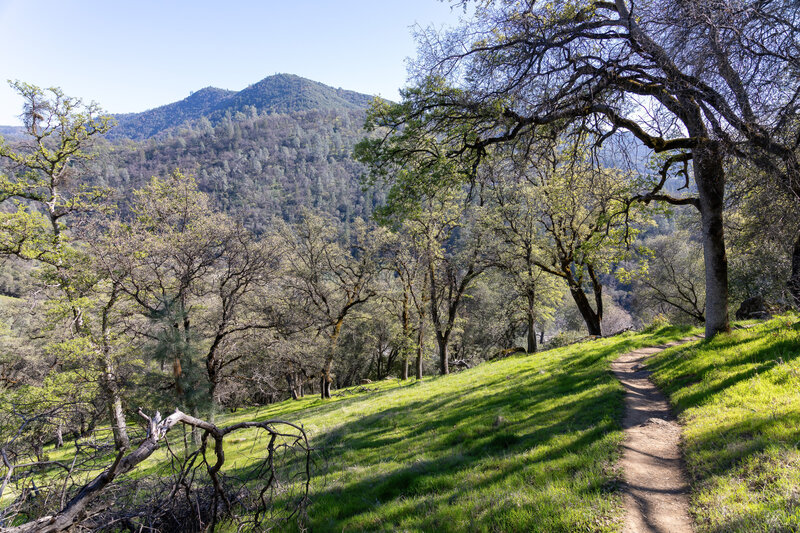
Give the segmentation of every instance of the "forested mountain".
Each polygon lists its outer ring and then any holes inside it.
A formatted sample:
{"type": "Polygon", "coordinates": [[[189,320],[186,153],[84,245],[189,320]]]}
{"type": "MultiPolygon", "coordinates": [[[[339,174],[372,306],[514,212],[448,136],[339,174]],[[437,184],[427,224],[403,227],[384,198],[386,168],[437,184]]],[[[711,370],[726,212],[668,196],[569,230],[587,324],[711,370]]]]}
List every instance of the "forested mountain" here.
{"type": "Polygon", "coordinates": [[[198,91],[184,100],[141,113],[116,116],[118,123],[99,147],[99,156],[90,162],[90,182],[117,188],[119,202],[124,214],[130,191],[146,184],[152,176],[164,176],[176,168],[195,177],[201,189],[209,194],[218,208],[237,215],[251,229],[260,232],[273,217],[294,221],[303,207],[314,208],[346,221],[358,217],[369,218],[376,202],[380,201],[380,193],[364,193],[359,182],[364,168],[351,157],[353,147],[365,134],[362,128],[370,96],[331,87],[293,75],[281,74],[268,77],[237,93],[209,87],[198,91]]]}
{"type": "Polygon", "coordinates": [[[183,100],[139,113],[116,115],[117,125],[108,135],[112,138],[146,139],[171,128],[204,118],[215,124],[227,116],[236,116],[237,112],[249,116],[267,113],[289,113],[312,110],[352,110],[365,109],[372,97],[364,94],[335,88],[291,74],[278,74],[268,77],[238,92],[211,87],[207,87],[193,93],[183,100]]]}
{"type": "Polygon", "coordinates": [[[301,207],[313,207],[345,220],[357,216],[368,217],[376,200],[373,194],[363,194],[359,180],[364,168],[350,157],[354,144],[362,137],[363,111],[337,110],[317,110],[287,114],[255,115],[236,119],[225,117],[215,127],[205,118],[192,127],[186,127],[156,140],[107,144],[100,157],[91,162],[95,183],[118,188],[123,210],[130,190],[143,186],[153,176],[163,176],[176,168],[195,176],[201,189],[209,194],[220,209],[237,214],[249,228],[259,231],[274,216],[294,221],[301,207]]]}

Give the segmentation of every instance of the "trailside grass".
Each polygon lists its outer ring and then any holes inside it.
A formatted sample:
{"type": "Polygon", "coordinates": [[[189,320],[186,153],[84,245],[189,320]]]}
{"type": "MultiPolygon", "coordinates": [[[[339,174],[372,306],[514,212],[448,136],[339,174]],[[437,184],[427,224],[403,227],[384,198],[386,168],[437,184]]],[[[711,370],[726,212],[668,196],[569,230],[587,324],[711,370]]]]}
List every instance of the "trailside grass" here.
{"type": "MultiPolygon", "coordinates": [[[[370,391],[342,390],[330,401],[312,397],[218,415],[216,423],[221,426],[248,420],[282,419],[303,424],[317,450],[311,485],[307,525],[312,531],[399,531],[608,532],[621,530],[623,517],[618,462],[622,439],[623,389],[608,369],[611,361],[623,353],[640,347],[656,345],[694,334],[696,330],[670,327],[647,333],[630,333],[528,355],[514,356],[447,376],[402,382],[395,379],[367,385],[370,391]]],[[[225,473],[245,472],[257,459],[256,433],[244,431],[225,441],[225,473]]],[[[163,448],[128,475],[136,479],[162,475],[169,462],[163,448]]],[[[75,445],[68,441],[63,449],[47,449],[51,459],[69,460],[75,445]]],[[[179,446],[181,428],[169,439],[179,446]]],[[[297,530],[296,525],[286,524],[283,530],[297,530]]]]}
{"type": "MultiPolygon", "coordinates": [[[[615,469],[623,436],[620,422],[623,410],[623,390],[609,371],[610,361],[626,351],[687,336],[689,329],[665,328],[649,334],[627,334],[539,353],[508,358],[444,377],[404,382],[394,380],[368,386],[379,390],[324,401],[314,398],[285,402],[257,410],[244,410],[218,421],[221,425],[250,419],[280,418],[303,423],[324,457],[312,480],[308,524],[313,531],[540,531],[545,532],[620,531],[623,511],[618,489],[620,473],[615,469]]],[[[225,447],[231,465],[236,463],[237,446],[249,447],[248,438],[225,447]]]]}
{"type": "Polygon", "coordinates": [[[751,328],[717,336],[712,340],[666,350],[648,362],[655,382],[670,398],[678,413],[683,429],[684,452],[692,486],[691,507],[699,532],[800,532],[800,322],[797,315],[777,318],[751,328]]]}

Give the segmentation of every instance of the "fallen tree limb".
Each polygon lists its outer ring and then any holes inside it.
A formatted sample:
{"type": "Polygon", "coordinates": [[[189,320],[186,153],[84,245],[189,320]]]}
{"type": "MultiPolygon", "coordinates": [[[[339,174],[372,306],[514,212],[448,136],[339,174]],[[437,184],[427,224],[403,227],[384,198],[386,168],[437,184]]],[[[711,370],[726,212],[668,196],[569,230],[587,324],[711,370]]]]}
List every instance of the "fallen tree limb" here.
{"type": "MultiPolygon", "coordinates": [[[[265,499],[264,494],[271,489],[275,478],[273,455],[279,446],[297,446],[306,454],[301,507],[306,505],[310,477],[311,451],[306,434],[302,427],[293,423],[277,419],[260,422],[243,422],[220,428],[212,423],[186,414],[177,410],[163,420],[158,412],[151,418],[139,410],[139,414],[147,421],[147,435],[138,447],[126,455],[126,449],[120,450],[110,467],[87,483],[54,515],[42,517],[18,526],[0,529],[4,533],[56,533],[68,530],[83,522],[91,514],[90,505],[98,495],[119,477],[133,470],[155,452],[170,430],[179,424],[203,430],[200,454],[205,458],[208,436],[214,439],[214,464],[208,464],[207,471],[213,482],[214,496],[222,499],[229,516],[233,516],[232,503],[223,489],[219,473],[225,461],[224,446],[224,437],[239,430],[255,428],[268,432],[269,437],[268,456],[265,462],[270,468],[267,485],[261,489],[260,499],[264,506],[256,511],[257,515],[267,513],[271,500],[265,499]],[[279,438],[288,439],[288,444],[277,442],[279,438]]],[[[218,521],[215,505],[212,520],[218,521]]],[[[301,508],[294,511],[289,516],[304,512],[301,508]]],[[[187,467],[183,467],[179,477],[183,478],[187,467]]]]}

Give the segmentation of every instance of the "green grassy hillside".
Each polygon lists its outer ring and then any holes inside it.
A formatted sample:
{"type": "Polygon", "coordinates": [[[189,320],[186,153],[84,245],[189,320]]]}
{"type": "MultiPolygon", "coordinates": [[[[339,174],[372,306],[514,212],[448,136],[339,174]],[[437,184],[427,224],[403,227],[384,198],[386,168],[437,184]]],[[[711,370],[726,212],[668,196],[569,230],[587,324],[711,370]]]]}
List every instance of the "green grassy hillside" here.
{"type": "MultiPolygon", "coordinates": [[[[378,391],[342,396],[328,402],[309,398],[296,402],[285,402],[257,412],[257,420],[279,417],[304,423],[316,445],[324,446],[328,469],[314,477],[309,514],[312,531],[618,531],[621,523],[620,499],[617,489],[619,474],[614,468],[621,440],[622,388],[609,372],[609,362],[621,353],[640,346],[657,344],[687,335],[687,329],[668,328],[652,334],[629,334],[545,352],[506,359],[453,375],[402,384],[398,380],[372,385],[378,391]]],[[[254,418],[256,412],[245,411],[221,421],[227,423],[254,418]]]]}
{"type": "Polygon", "coordinates": [[[667,350],[650,362],[655,381],[670,397],[678,412],[683,429],[687,467],[692,483],[691,508],[701,532],[800,532],[800,324],[796,316],[778,318],[757,326],[718,337],[709,342],[667,350]]]}
{"type": "MultiPolygon", "coordinates": [[[[622,388],[609,371],[609,364],[617,355],[638,347],[655,345],[697,333],[687,328],[664,328],[650,333],[632,333],[535,354],[508,358],[449,376],[404,382],[393,380],[368,385],[369,390],[339,391],[333,400],[307,398],[219,416],[218,424],[277,418],[303,423],[320,452],[312,481],[307,523],[313,531],[620,531],[623,521],[617,464],[621,442],[622,388]]],[[[796,316],[780,318],[704,342],[670,348],[649,361],[656,382],[671,397],[683,426],[686,461],[692,484],[691,507],[700,532],[800,531],[800,323],[796,316]]],[[[252,459],[253,435],[242,434],[226,444],[226,470],[244,469],[252,459]]],[[[162,450],[149,459],[133,476],[157,476],[166,456],[162,450]]],[[[49,451],[54,458],[68,457],[69,447],[49,451]]]]}

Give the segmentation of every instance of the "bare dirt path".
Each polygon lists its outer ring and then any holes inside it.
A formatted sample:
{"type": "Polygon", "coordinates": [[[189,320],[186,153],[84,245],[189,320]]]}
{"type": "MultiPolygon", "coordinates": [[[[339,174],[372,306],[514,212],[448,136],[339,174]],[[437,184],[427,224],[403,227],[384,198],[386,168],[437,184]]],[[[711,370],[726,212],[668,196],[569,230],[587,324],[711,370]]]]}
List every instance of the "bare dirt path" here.
{"type": "Polygon", "coordinates": [[[680,533],[693,531],[692,522],[688,512],[688,487],[680,447],[680,428],[670,410],[667,400],[649,379],[650,373],[644,368],[643,361],[669,347],[700,339],[703,337],[691,337],[655,347],[638,349],[622,355],[610,367],[625,389],[625,411],[623,423],[625,434],[623,456],[620,465],[624,474],[625,533],[657,532],[662,533],[680,533]]]}

